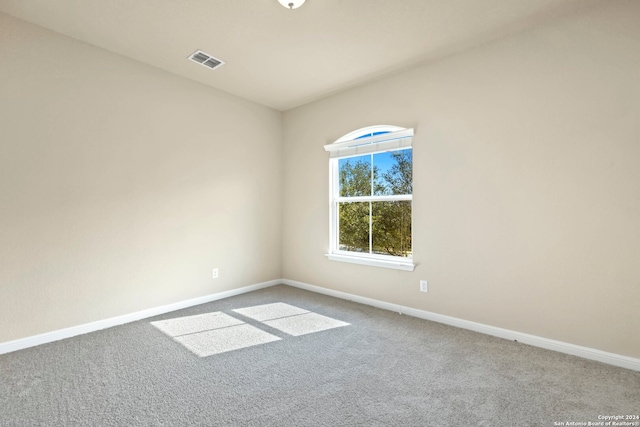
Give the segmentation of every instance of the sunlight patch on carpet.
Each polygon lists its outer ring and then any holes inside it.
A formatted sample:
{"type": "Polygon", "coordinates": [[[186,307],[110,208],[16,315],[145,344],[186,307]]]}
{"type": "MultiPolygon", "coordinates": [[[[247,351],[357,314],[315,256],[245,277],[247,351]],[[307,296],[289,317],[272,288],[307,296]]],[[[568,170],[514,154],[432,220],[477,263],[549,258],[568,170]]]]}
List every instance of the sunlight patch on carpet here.
{"type": "Polygon", "coordinates": [[[181,336],[174,338],[192,352],[201,357],[205,357],[217,354],[280,340],[282,339],[248,324],[241,324],[243,325],[234,326],[200,333],[181,336]]]}
{"type": "Polygon", "coordinates": [[[280,302],[232,310],[235,312],[242,315],[261,322],[268,326],[279,330],[290,335],[297,336],[303,335],[349,325],[348,323],[344,322],[325,316],[291,305],[280,302]]]}
{"type": "Polygon", "coordinates": [[[243,324],[244,322],[221,312],[212,312],[203,314],[183,317],[153,322],[151,324],[172,337],[195,333],[243,324]]]}
{"type": "Polygon", "coordinates": [[[348,323],[341,321],[315,313],[309,311],[309,313],[292,316],[266,321],[263,323],[269,326],[291,335],[296,336],[304,335],[349,325],[348,323]]]}
{"type": "Polygon", "coordinates": [[[240,320],[221,312],[214,312],[153,322],[151,324],[184,346],[189,350],[200,357],[204,357],[280,340],[280,338],[248,324],[240,320]]]}
{"type": "Polygon", "coordinates": [[[349,325],[348,323],[325,316],[285,303],[280,302],[236,309],[231,311],[260,323],[255,326],[248,324],[243,320],[219,311],[158,321],[149,322],[155,327],[181,344],[190,351],[200,357],[204,357],[281,340],[283,339],[263,330],[260,325],[270,327],[292,336],[299,336],[327,330],[349,325]]]}
{"type": "Polygon", "coordinates": [[[309,311],[284,303],[278,302],[280,303],[274,303],[232,310],[235,312],[260,322],[301,314],[310,313],[309,311]]]}

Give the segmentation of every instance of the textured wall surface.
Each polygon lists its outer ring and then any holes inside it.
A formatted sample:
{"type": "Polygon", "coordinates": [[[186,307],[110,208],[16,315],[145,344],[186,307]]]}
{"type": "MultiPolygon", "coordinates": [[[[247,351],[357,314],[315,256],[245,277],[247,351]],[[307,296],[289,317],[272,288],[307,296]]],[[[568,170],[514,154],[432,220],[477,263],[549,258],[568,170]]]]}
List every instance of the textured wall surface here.
{"type": "Polygon", "coordinates": [[[0,342],[47,332],[281,277],[281,165],[282,119],[281,113],[0,14],[0,342]],[[214,281],[211,276],[212,267],[220,268],[220,278],[214,281]]]}
{"type": "Polygon", "coordinates": [[[633,357],[640,357],[640,261],[640,83],[640,25],[640,1],[606,2],[579,13],[432,64],[428,64],[287,112],[285,116],[283,274],[289,279],[633,357]],[[328,155],[322,147],[350,131],[376,123],[415,128],[414,149],[414,273],[329,261],[324,256],[328,249],[328,155]],[[419,279],[430,280],[429,294],[419,293],[419,279]]]}

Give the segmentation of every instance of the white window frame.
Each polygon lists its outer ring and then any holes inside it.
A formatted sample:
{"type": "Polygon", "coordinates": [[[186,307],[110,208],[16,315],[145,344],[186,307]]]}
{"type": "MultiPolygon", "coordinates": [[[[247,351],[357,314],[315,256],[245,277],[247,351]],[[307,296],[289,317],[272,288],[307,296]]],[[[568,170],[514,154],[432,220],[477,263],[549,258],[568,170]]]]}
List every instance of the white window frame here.
{"type": "MultiPolygon", "coordinates": [[[[340,159],[384,152],[394,151],[412,148],[413,129],[407,129],[395,126],[381,125],[366,127],[346,134],[335,142],[324,146],[325,150],[330,153],[329,170],[330,222],[329,227],[330,233],[329,250],[326,256],[331,260],[408,271],[413,271],[415,267],[412,257],[404,257],[366,253],[362,253],[340,250],[338,239],[339,225],[338,204],[348,202],[408,201],[413,201],[413,195],[397,195],[341,197],[339,191],[339,172],[338,167],[340,159]],[[378,132],[389,132],[379,135],[373,135],[378,132]],[[367,137],[361,137],[368,134],[373,136],[367,137]]],[[[412,210],[412,225],[413,223],[413,208],[412,210]]]]}

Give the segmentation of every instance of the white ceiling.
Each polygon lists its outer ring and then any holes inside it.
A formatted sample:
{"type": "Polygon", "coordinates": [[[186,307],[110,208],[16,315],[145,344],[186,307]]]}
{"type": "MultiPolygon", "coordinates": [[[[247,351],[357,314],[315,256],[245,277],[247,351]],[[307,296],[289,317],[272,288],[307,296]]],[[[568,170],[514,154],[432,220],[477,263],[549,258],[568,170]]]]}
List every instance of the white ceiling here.
{"type": "Polygon", "coordinates": [[[590,4],[597,0],[309,0],[303,6],[293,11],[285,9],[275,0],[0,0],[0,11],[24,20],[222,90],[279,110],[286,110],[333,93],[425,61],[439,58],[527,28],[590,4]],[[198,48],[227,63],[213,71],[185,59],[198,48]]]}

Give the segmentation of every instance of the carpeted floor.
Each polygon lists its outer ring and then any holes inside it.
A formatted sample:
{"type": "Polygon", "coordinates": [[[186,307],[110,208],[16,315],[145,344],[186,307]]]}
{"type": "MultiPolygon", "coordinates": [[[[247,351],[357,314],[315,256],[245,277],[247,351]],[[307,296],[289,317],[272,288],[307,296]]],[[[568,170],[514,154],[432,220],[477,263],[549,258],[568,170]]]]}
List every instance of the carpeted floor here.
{"type": "Polygon", "coordinates": [[[640,414],[640,373],[394,313],[281,285],[137,322],[0,356],[0,426],[495,426],[552,426],[570,422],[597,422],[599,416],[640,414]]]}

